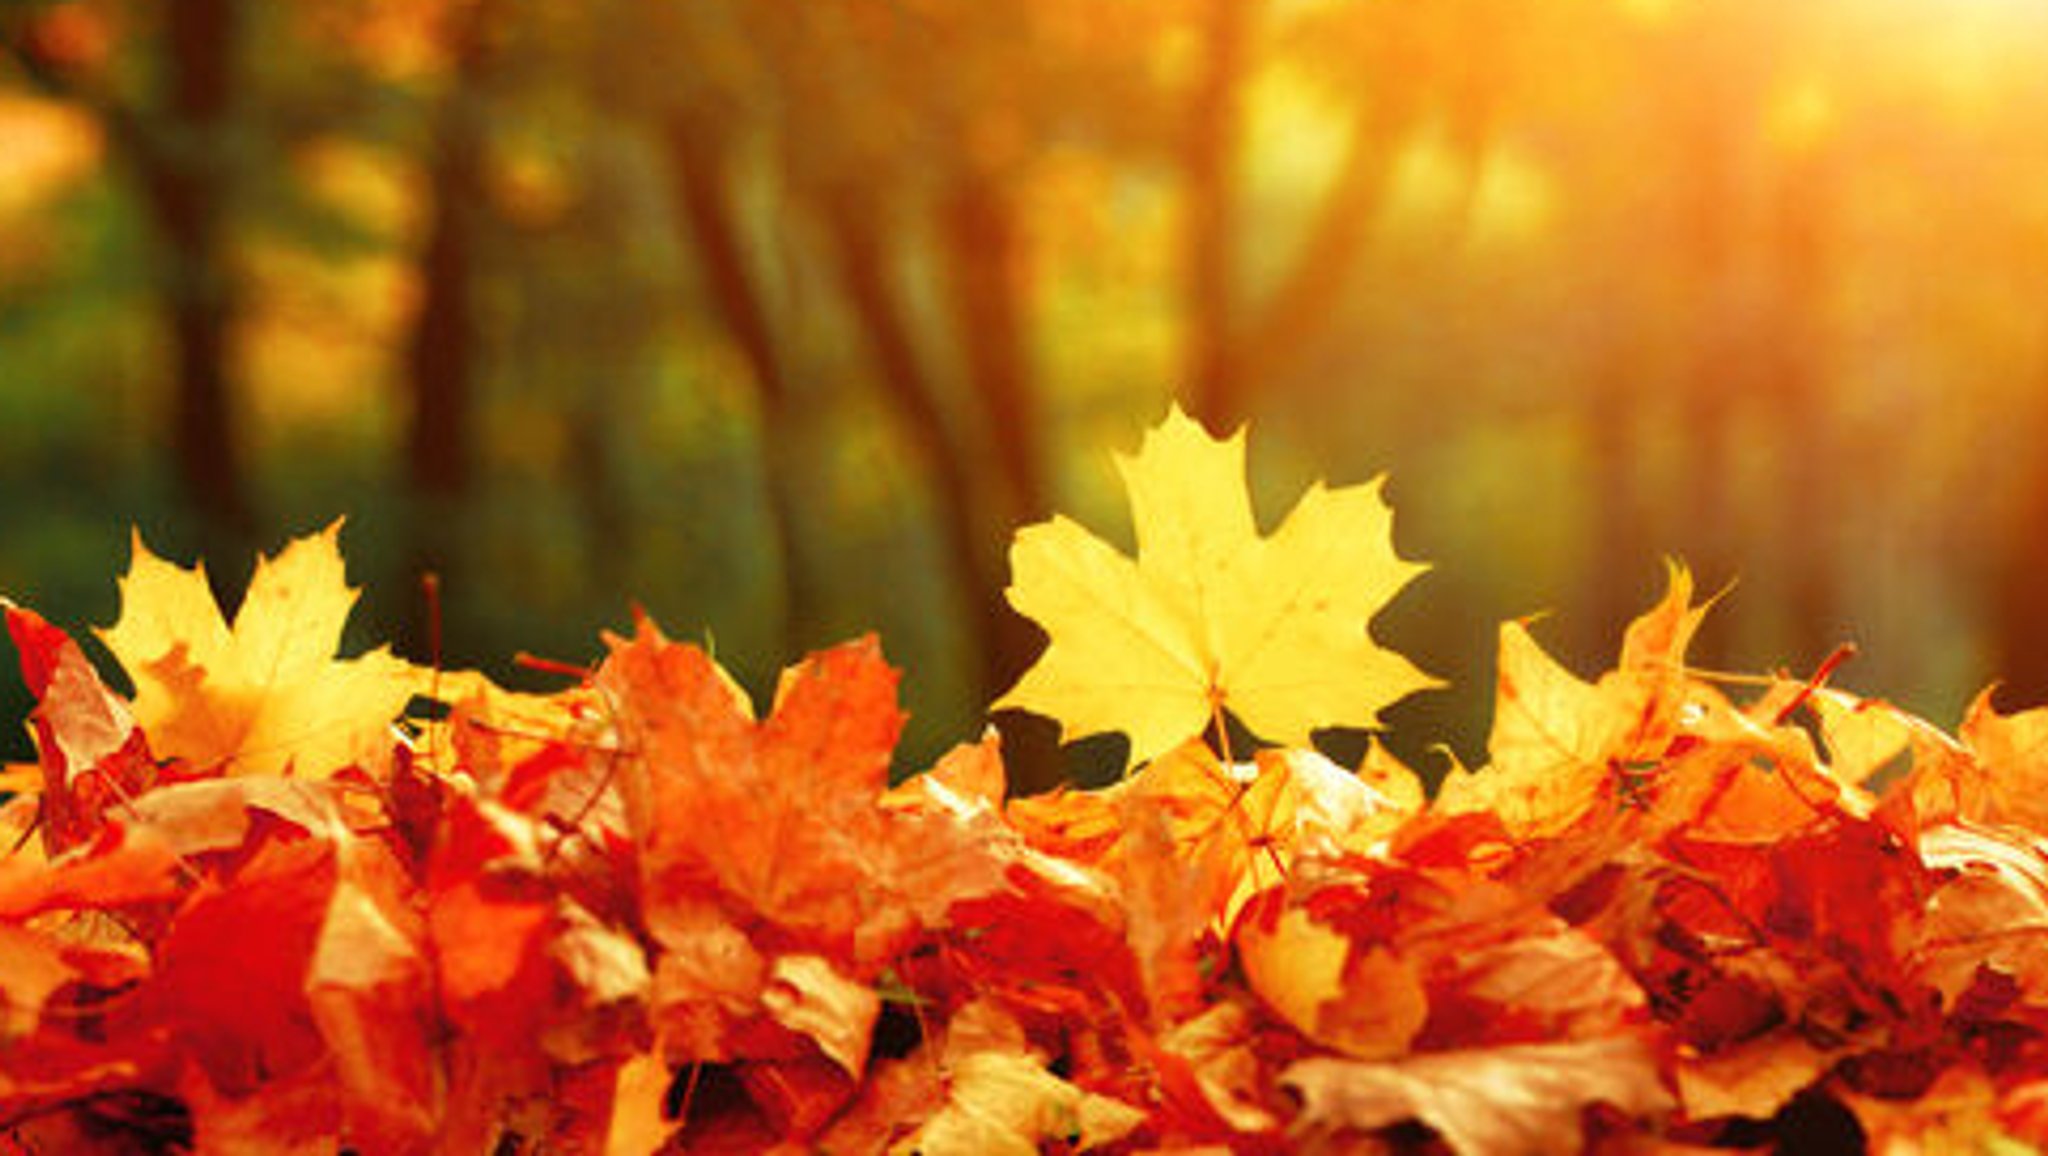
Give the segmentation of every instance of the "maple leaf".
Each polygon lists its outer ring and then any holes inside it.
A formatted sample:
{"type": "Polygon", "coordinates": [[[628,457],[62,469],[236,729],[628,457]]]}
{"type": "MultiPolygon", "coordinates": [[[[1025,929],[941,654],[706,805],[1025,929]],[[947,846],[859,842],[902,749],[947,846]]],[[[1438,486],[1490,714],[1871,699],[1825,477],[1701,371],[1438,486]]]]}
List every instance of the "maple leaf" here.
{"type": "Polygon", "coordinates": [[[672,1077],[668,1065],[657,1052],[645,1052],[631,1057],[620,1064],[616,1073],[614,1096],[607,1126],[603,1151],[606,1156],[633,1156],[661,1150],[674,1128],[663,1111],[672,1077]]]}
{"type": "Polygon", "coordinates": [[[1243,1133],[1266,1133],[1279,1127],[1275,1116],[1260,1102],[1264,1068],[1253,1047],[1259,1031],[1248,1006],[1238,1002],[1217,1002],[1193,1017],[1180,1022],[1158,1037],[1156,1050],[1148,1057],[1160,1073],[1169,1112],[1178,1107],[1184,1116],[1190,1106],[1214,1116],[1219,1129],[1243,1133]],[[1174,1103],[1193,1099],[1194,1105],[1174,1103]]]}
{"type": "Polygon", "coordinates": [[[2043,802],[2043,785],[2048,779],[2048,707],[2039,707],[2001,715],[1992,703],[1992,690],[1986,689],[1969,706],[1957,735],[1969,757],[1951,760],[1933,760],[1926,776],[1946,781],[1944,793],[1952,796],[1951,806],[1960,818],[2020,825],[2038,833],[2048,833],[2048,802],[2043,802]]]}
{"type": "Polygon", "coordinates": [[[1048,630],[1051,646],[994,708],[1023,708],[1060,721],[1063,740],[1120,729],[1131,737],[1130,765],[1145,762],[1198,735],[1226,710],[1258,737],[1304,748],[1317,727],[1377,725],[1379,709],[1409,694],[1441,684],[1371,638],[1368,622],[1424,566],[1397,558],[1390,543],[1391,515],[1375,482],[1340,488],[1313,485],[1272,535],[1259,535],[1245,484],[1243,432],[1215,441],[1176,406],[1134,456],[1118,458],[1137,530],[1137,558],[1130,558],[1062,516],[1020,530],[1011,552],[1011,606],[1048,630]]]}
{"type": "Polygon", "coordinates": [[[1124,831],[1115,865],[1122,885],[1126,937],[1147,989],[1149,1006],[1155,1018],[1182,1016],[1200,1008],[1203,993],[1201,935],[1211,916],[1219,862],[1185,859],[1179,856],[1164,813],[1133,798],[1125,800],[1124,831]]]}
{"type": "Polygon", "coordinates": [[[1937,882],[1927,900],[1927,925],[1915,961],[1922,977],[1936,984],[1952,1004],[1989,968],[2016,978],[2029,990],[2048,991],[2048,955],[2041,948],[2048,940],[2048,839],[2017,827],[1986,827],[1959,821],[1922,833],[1915,848],[1937,882]]]}
{"type": "Polygon", "coordinates": [[[1144,1112],[1123,1101],[1085,1090],[1048,1071],[1042,1058],[1031,1051],[1020,1027],[992,1002],[978,1001],[963,1007],[952,1019],[939,1059],[947,1075],[945,1101],[917,1130],[889,1147],[890,1156],[996,1154],[1003,1156],[1037,1156],[1047,1142],[1063,1142],[1078,1153],[1118,1141],[1144,1121],[1144,1112]]]}
{"type": "Polygon", "coordinates": [[[1554,835],[1578,820],[1611,782],[1616,767],[1628,768],[1658,759],[1680,729],[1688,707],[1719,704],[1719,695],[1686,675],[1683,655],[1707,608],[1693,605],[1690,573],[1674,563],[1665,598],[1629,626],[1619,666],[1590,684],[1576,677],[1541,650],[1523,621],[1504,623],[1500,630],[1496,712],[1488,743],[1491,763],[1474,773],[1456,769],[1444,782],[1437,804],[1442,812],[1492,811],[1520,835],[1554,835]]]}
{"type": "Polygon", "coordinates": [[[1828,771],[1838,780],[1846,784],[1863,785],[1911,749],[1914,743],[1928,741],[1933,728],[1891,704],[1827,687],[1802,688],[1829,754],[1828,771]]]}
{"type": "Polygon", "coordinates": [[[828,936],[886,936],[909,916],[892,905],[876,874],[876,860],[888,840],[879,803],[903,715],[896,705],[896,677],[871,638],[824,651],[785,672],[767,720],[757,721],[744,693],[705,651],[667,640],[652,622],[643,620],[634,639],[611,639],[612,651],[595,683],[614,704],[621,727],[642,759],[621,768],[629,828],[641,841],[640,858],[659,940],[661,912],[712,882],[745,907],[782,926],[828,936]]]}
{"type": "Polygon", "coordinates": [[[1943,1069],[1920,1095],[1909,1100],[1866,1094],[1839,1087],[1830,1090],[1855,1119],[1867,1151],[1889,1153],[1971,1152],[1997,1156],[2020,1156],[2041,1151],[2039,1136],[2020,1133],[2006,1126],[2018,1122],[2007,1119],[1995,1081],[1975,1066],[1960,1064],[1943,1069]]]}
{"type": "Polygon", "coordinates": [[[421,672],[381,647],[352,660],[334,658],[357,591],[346,586],[335,521],[322,532],[291,542],[275,559],[261,559],[231,627],[221,616],[201,567],[184,569],[155,557],[136,534],[130,571],[121,581],[122,613],[100,636],[136,684],[135,715],[157,755],[182,760],[198,771],[218,767],[237,774],[328,775],[388,747],[387,728],[421,683],[421,672]]]}
{"type": "Polygon", "coordinates": [[[777,957],[769,968],[761,998],[762,1005],[780,1025],[814,1040],[822,1053],[854,1079],[859,1079],[865,1066],[873,1027],[880,1010],[879,999],[871,987],[848,977],[827,958],[813,954],[790,954],[777,957]]]}
{"type": "Polygon", "coordinates": [[[88,839],[100,829],[107,807],[130,801],[155,781],[156,768],[145,737],[137,726],[127,702],[108,689],[72,638],[34,613],[0,598],[8,628],[19,652],[24,678],[39,704],[32,720],[38,755],[40,814],[45,848],[53,853],[88,839]]]}
{"type": "Polygon", "coordinates": [[[1297,1127],[1309,1131],[1325,1129],[1377,1129],[1414,1118],[1434,1128],[1458,1156],[1531,1156],[1577,1149],[1583,1108],[1596,1103],[1610,1104],[1631,1115],[1651,1115],[1673,1106],[1649,1047],[1631,1035],[1562,1043],[1529,1044],[1428,1054],[1383,1062],[1361,1062],[1322,1057],[1299,1060],[1280,1073],[1280,1082],[1300,1092],[1304,1103],[1297,1127]]]}
{"type": "Polygon", "coordinates": [[[1675,1073],[1679,1096],[1688,1114],[1697,1120],[1736,1115],[1767,1120],[1820,1077],[1840,1058],[1818,1047],[1794,1031],[1770,1032],[1729,1048],[1702,1054],[1695,1048],[1687,1048],[1681,1055],[1675,1073]]]}
{"type": "Polygon", "coordinates": [[[1359,1057],[1376,1058],[1395,1055],[1405,1050],[1428,1019],[1428,997],[1415,967],[1380,945],[1354,952],[1352,940],[1314,920],[1305,908],[1289,907],[1272,916],[1261,914],[1245,919],[1237,938],[1238,956],[1249,987],[1281,1018],[1314,1041],[1359,1057]]]}
{"type": "Polygon", "coordinates": [[[1042,1151],[1042,1141],[1066,1141],[1077,1151],[1088,1151],[1119,1138],[1142,1122],[1142,1113],[1120,1101],[1084,1091],[1052,1074],[1039,1062],[1024,1054],[977,1052],[957,1059],[952,1066],[950,1100],[922,1128],[890,1149],[891,1153],[959,1154],[996,1153],[1031,1156],[1042,1151]]]}
{"type": "Polygon", "coordinates": [[[148,827],[110,824],[96,836],[94,842],[50,862],[40,862],[24,854],[0,858],[0,920],[21,922],[44,911],[154,902],[179,894],[179,856],[160,833],[148,827]]]}

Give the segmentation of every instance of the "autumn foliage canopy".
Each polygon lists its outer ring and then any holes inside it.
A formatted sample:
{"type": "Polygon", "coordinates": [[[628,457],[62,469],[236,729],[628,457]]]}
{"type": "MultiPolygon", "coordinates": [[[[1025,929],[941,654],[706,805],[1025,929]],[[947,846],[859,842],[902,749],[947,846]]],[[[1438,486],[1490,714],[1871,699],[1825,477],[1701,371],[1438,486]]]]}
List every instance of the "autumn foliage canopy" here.
{"type": "Polygon", "coordinates": [[[1175,412],[1121,465],[1138,529],[1135,559],[1061,518],[1018,534],[1010,600],[1051,636],[1043,658],[997,706],[1048,714],[1071,735],[1123,731],[1134,770],[1112,787],[1011,799],[992,733],[891,786],[897,679],[871,638],[812,655],[785,672],[764,717],[708,654],[644,621],[555,694],[511,694],[473,673],[420,668],[383,651],[336,657],[352,601],[333,527],[262,562],[230,622],[203,577],[136,547],[117,622],[99,635],[135,690],[117,694],[69,634],[11,603],[6,618],[32,692],[38,764],[13,770],[0,881],[0,1152],[1355,1152],[2024,1151],[2048,1138],[2048,710],[2000,716],[1981,700],[1954,734],[1813,677],[1704,678],[1685,663],[1702,614],[1685,571],[1626,633],[1615,668],[1587,682],[1552,661],[1521,622],[1503,626],[1489,763],[1450,771],[1435,793],[1377,746],[1350,769],[1315,753],[1312,731],[1373,725],[1380,708],[1435,681],[1372,639],[1368,621],[1421,567],[1396,558],[1377,487],[1312,488],[1271,534],[1260,533],[1245,493],[1242,436],[1219,442],[1175,412]]]}

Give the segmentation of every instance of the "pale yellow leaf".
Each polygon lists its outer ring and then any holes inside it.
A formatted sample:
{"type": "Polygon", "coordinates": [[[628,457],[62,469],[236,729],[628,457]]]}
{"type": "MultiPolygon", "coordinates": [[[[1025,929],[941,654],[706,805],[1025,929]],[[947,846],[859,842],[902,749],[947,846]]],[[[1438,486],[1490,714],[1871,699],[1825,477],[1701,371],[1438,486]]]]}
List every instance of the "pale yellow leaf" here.
{"type": "Polygon", "coordinates": [[[1083,1153],[1120,1139],[1143,1122],[1144,1112],[1121,1101],[1085,1091],[1048,1071],[1040,1060],[1025,1052],[981,1051],[960,1056],[949,1063],[949,1094],[946,1103],[917,1130],[891,1148],[890,1153],[923,1156],[1037,1156],[1046,1141],[1062,1142],[1083,1153]]]}
{"type": "Polygon", "coordinates": [[[774,960],[760,1001],[769,1014],[780,1024],[815,1041],[823,1053],[856,1080],[862,1078],[866,1066],[872,1031],[880,1011],[880,999],[872,987],[846,976],[827,957],[809,953],[777,956],[774,960]]]}
{"type": "Polygon", "coordinates": [[[1433,1128],[1457,1156],[1535,1156],[1580,1150],[1582,1110],[1595,1103],[1609,1104],[1630,1116],[1654,1115],[1674,1106],[1649,1047],[1637,1038],[1626,1036],[1581,1041],[1515,1045],[1424,1054],[1379,1063],[1320,1057],[1300,1060],[1282,1071],[1279,1082],[1299,1092],[1304,1103],[1296,1126],[1301,1132],[1372,1130],[1415,1119],[1433,1128]]]}

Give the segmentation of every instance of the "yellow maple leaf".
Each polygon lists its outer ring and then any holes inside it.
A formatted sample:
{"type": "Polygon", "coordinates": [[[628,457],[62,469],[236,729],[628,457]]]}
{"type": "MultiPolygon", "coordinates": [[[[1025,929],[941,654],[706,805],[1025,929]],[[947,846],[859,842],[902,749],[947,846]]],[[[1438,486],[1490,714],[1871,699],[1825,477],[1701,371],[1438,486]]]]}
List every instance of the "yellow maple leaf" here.
{"type": "Polygon", "coordinates": [[[1368,621],[1425,566],[1397,558],[1391,544],[1391,512],[1380,495],[1380,481],[1345,487],[1312,486],[1271,536],[1258,533],[1245,483],[1243,431],[1219,442],[1175,407],[1132,457],[1118,456],[1137,532],[1135,561],[1062,516],[1021,530],[1012,546],[1009,602],[1052,636],[1046,653],[994,707],[1027,709],[1059,720],[1064,740],[1119,729],[1130,734],[1130,763],[1146,762],[1200,733],[1225,709],[1256,736],[1303,748],[1316,727],[1377,725],[1379,709],[1409,694],[1441,684],[1370,638],[1368,621]]]}
{"type": "Polygon", "coordinates": [[[136,684],[135,715],[156,755],[234,774],[294,773],[319,777],[366,759],[390,744],[389,726],[423,682],[423,672],[380,647],[353,660],[335,658],[357,591],[347,586],[338,544],[339,520],[320,533],[295,540],[274,558],[261,558],[231,627],[223,618],[201,567],[182,568],[155,556],[136,534],[130,570],[120,581],[122,612],[114,626],[97,632],[136,684]]]}

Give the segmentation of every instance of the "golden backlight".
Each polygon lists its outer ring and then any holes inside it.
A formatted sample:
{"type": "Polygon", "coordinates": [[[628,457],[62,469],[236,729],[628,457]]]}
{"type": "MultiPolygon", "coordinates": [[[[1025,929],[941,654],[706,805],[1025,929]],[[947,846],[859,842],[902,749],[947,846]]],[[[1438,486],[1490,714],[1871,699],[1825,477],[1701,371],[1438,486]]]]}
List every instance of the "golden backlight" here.
{"type": "Polygon", "coordinates": [[[479,662],[554,635],[578,647],[630,596],[715,633],[738,666],[768,677],[805,644],[875,626],[910,669],[914,737],[959,734],[1019,672],[1029,629],[1004,607],[1010,532],[1061,508],[1114,534],[1121,491],[1096,449],[1129,444],[1174,401],[1218,436],[1250,420],[1266,431],[1247,477],[1262,514],[1317,477],[1352,485],[1386,469],[1407,556],[1435,564],[1388,627],[1452,691],[1417,697],[1419,748],[1442,734],[1477,761],[1497,621],[1550,609],[1563,654],[1593,670],[1677,554],[1710,590],[1741,581],[1699,641],[1703,663],[1809,671],[1848,639],[1862,650],[1841,676],[1944,720],[1993,677],[2020,701],[2048,699],[2048,466],[2048,77],[2048,3],[2011,0],[745,0],[567,6],[486,0],[56,1],[0,8],[0,488],[0,588],[23,592],[105,570],[136,520],[166,545],[235,556],[346,511],[388,571],[386,617],[416,620],[413,570],[442,570],[454,649],[479,662]]]}

